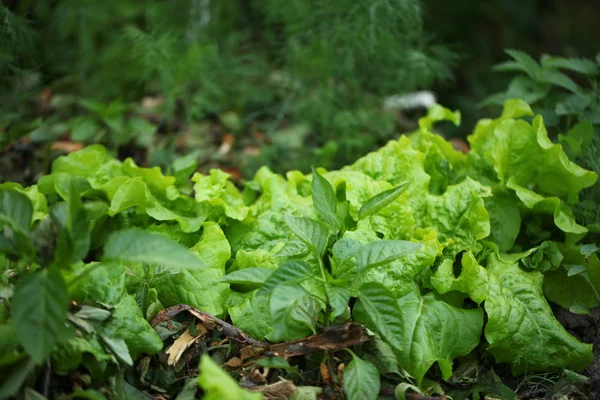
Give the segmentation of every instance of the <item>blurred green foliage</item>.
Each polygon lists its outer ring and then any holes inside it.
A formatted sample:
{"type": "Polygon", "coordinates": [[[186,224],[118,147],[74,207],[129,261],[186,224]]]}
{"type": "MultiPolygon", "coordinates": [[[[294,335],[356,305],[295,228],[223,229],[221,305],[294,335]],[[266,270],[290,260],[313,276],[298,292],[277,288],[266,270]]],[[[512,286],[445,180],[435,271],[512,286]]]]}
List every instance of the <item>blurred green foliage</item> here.
{"type": "MultiPolygon", "coordinates": [[[[395,130],[395,116],[382,110],[384,97],[431,86],[435,82],[449,81],[455,57],[447,48],[434,43],[424,29],[421,5],[419,0],[364,1],[336,0],[294,0],[286,2],[275,0],[195,0],[98,2],[94,0],[30,1],[8,1],[2,9],[7,32],[15,32],[0,43],[0,51],[8,56],[0,62],[4,101],[12,105],[10,115],[3,118],[3,126],[29,118],[25,100],[44,87],[76,98],[66,116],[88,114],[89,107],[82,106],[81,98],[111,104],[117,99],[125,104],[138,101],[145,96],[162,96],[160,123],[169,134],[179,123],[189,124],[195,121],[217,120],[234,134],[248,134],[259,131],[268,136],[263,151],[254,163],[269,164],[280,170],[293,168],[306,169],[315,162],[329,167],[349,162],[392,137],[395,130]]],[[[91,130],[107,124],[87,118],[67,125],[87,139],[113,145],[115,135],[96,136],[91,130]]]]}

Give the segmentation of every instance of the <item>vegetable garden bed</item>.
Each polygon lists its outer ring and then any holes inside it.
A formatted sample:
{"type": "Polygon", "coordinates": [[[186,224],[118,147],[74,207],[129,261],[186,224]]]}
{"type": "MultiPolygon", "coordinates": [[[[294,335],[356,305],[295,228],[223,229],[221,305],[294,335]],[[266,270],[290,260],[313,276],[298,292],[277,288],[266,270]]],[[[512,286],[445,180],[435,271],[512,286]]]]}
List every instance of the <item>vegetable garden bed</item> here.
{"type": "MultiPolygon", "coordinates": [[[[56,159],[50,173],[28,188],[9,182],[0,184],[0,245],[2,273],[0,304],[0,398],[152,398],[160,399],[347,398],[352,399],[399,398],[546,398],[593,399],[600,395],[597,359],[592,344],[598,339],[595,309],[599,304],[600,260],[587,228],[577,223],[571,210],[582,190],[597,184],[597,175],[571,162],[561,145],[551,143],[540,116],[534,117],[527,103],[509,99],[500,118],[480,121],[469,138],[470,151],[465,155],[432,131],[433,123],[444,120],[460,123],[460,114],[435,105],[419,123],[419,129],[337,171],[314,170],[309,176],[293,170],[282,176],[263,167],[240,191],[220,169],[205,176],[185,167],[166,177],[158,168],[140,168],[130,159],[119,161],[98,144],[56,159]]],[[[571,143],[585,143],[585,123],[567,134],[571,143]]]]}

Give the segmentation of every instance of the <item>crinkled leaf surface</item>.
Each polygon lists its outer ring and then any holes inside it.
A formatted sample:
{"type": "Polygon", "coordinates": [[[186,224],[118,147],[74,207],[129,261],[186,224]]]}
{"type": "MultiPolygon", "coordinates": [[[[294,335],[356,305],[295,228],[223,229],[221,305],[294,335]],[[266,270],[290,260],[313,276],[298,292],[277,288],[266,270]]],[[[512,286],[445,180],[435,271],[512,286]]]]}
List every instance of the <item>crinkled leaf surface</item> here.
{"type": "Polygon", "coordinates": [[[479,304],[487,298],[489,289],[488,278],[486,270],[476,260],[472,252],[468,252],[463,254],[461,262],[462,266],[462,270],[459,277],[454,277],[453,266],[453,260],[449,259],[444,260],[431,278],[431,284],[441,295],[451,291],[458,291],[466,294],[474,301],[479,304]]]}
{"type": "Polygon", "coordinates": [[[185,264],[174,265],[170,270],[160,272],[151,279],[150,286],[156,288],[160,302],[166,307],[179,304],[187,304],[214,315],[221,315],[225,311],[224,306],[226,298],[229,292],[229,285],[220,281],[225,274],[225,264],[230,257],[231,251],[229,244],[219,225],[213,222],[208,222],[203,225],[203,234],[199,242],[190,249],[189,254],[200,261],[202,268],[197,268],[193,265],[185,264]]]}
{"type": "Polygon", "coordinates": [[[488,320],[485,330],[485,336],[489,344],[488,350],[495,358],[497,362],[508,362],[515,374],[527,372],[544,371],[567,368],[579,371],[586,367],[593,360],[592,345],[581,343],[567,332],[554,316],[542,292],[543,275],[537,271],[525,272],[515,263],[501,262],[496,255],[490,255],[487,264],[489,280],[489,293],[484,305],[488,320]]]}
{"type": "Polygon", "coordinates": [[[115,306],[114,310],[110,319],[98,329],[103,336],[110,338],[122,339],[127,345],[131,358],[135,359],[142,353],[153,355],[162,349],[163,344],[159,336],[145,319],[134,297],[126,293],[115,306]]]}

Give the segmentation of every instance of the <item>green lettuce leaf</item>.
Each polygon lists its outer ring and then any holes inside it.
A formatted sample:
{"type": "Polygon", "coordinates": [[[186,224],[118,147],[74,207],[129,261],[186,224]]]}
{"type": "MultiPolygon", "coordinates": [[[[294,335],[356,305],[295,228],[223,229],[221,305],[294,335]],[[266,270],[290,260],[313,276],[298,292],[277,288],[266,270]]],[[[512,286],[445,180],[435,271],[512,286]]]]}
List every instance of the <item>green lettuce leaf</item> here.
{"type": "Polygon", "coordinates": [[[257,339],[262,340],[272,332],[272,326],[270,312],[270,299],[266,296],[256,296],[256,290],[249,293],[242,293],[232,292],[228,300],[227,308],[233,324],[244,332],[257,339]]]}
{"type": "Polygon", "coordinates": [[[213,222],[205,222],[203,226],[203,234],[199,242],[194,246],[190,250],[198,255],[205,264],[205,268],[189,268],[171,269],[167,271],[158,271],[150,281],[150,287],[157,289],[159,302],[166,307],[181,304],[186,304],[197,308],[205,312],[215,315],[222,315],[225,310],[224,306],[229,290],[229,285],[219,280],[225,275],[225,265],[231,254],[229,244],[219,225],[213,222]]]}
{"type": "Polygon", "coordinates": [[[472,252],[463,253],[461,262],[462,268],[460,276],[455,278],[453,270],[453,265],[454,261],[451,259],[445,259],[431,278],[431,283],[436,290],[442,295],[451,291],[456,291],[467,294],[472,300],[479,304],[486,300],[489,290],[488,278],[486,270],[477,261],[472,252]]]}
{"type": "Polygon", "coordinates": [[[133,359],[144,353],[151,355],[156,353],[162,349],[163,344],[159,336],[145,319],[134,297],[130,295],[126,294],[114,306],[115,308],[110,319],[98,329],[99,333],[108,338],[122,339],[127,345],[130,354],[133,359]]]}
{"type": "Polygon", "coordinates": [[[555,318],[542,292],[543,276],[540,272],[524,272],[516,262],[501,261],[494,253],[488,258],[487,267],[489,281],[489,293],[484,305],[488,320],[485,330],[485,336],[489,344],[488,350],[498,362],[506,362],[510,364],[514,374],[520,374],[525,372],[548,371],[565,368],[581,371],[593,361],[592,345],[581,343],[567,332],[555,318]]]}
{"type": "Polygon", "coordinates": [[[236,220],[244,220],[248,214],[249,210],[244,202],[240,192],[229,179],[230,175],[218,169],[211,169],[208,176],[199,173],[195,173],[192,178],[194,185],[195,198],[197,202],[208,204],[213,210],[213,218],[219,222],[224,217],[236,220]]]}

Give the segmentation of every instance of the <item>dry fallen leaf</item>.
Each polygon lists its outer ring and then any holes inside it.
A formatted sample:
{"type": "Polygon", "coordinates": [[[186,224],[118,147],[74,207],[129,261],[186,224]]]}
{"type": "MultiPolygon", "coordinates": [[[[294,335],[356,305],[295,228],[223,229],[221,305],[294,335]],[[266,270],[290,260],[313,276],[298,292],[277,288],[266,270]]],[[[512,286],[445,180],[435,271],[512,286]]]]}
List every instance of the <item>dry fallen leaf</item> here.
{"type": "Polygon", "coordinates": [[[239,358],[238,357],[234,357],[230,359],[224,364],[224,365],[231,368],[238,368],[242,366],[243,365],[243,361],[239,358]]]}
{"type": "Polygon", "coordinates": [[[289,398],[296,389],[296,386],[290,381],[286,380],[282,380],[273,384],[257,387],[249,388],[249,390],[263,393],[263,398],[267,400],[285,400],[289,398]]]}
{"type": "Polygon", "coordinates": [[[198,332],[198,336],[194,336],[187,330],[177,339],[174,342],[165,352],[169,355],[168,360],[168,364],[172,366],[176,365],[184,352],[205,334],[208,332],[207,328],[202,324],[200,323],[195,326],[198,332]]]}
{"type": "Polygon", "coordinates": [[[74,152],[80,150],[84,147],[84,143],[80,142],[68,141],[57,141],[53,143],[52,142],[51,148],[52,150],[56,150],[63,151],[69,153],[74,152]]]}

